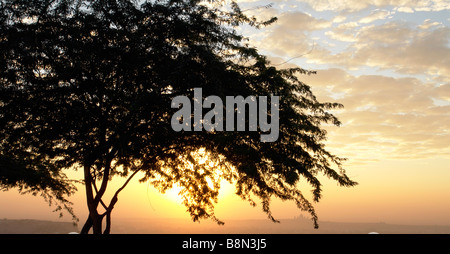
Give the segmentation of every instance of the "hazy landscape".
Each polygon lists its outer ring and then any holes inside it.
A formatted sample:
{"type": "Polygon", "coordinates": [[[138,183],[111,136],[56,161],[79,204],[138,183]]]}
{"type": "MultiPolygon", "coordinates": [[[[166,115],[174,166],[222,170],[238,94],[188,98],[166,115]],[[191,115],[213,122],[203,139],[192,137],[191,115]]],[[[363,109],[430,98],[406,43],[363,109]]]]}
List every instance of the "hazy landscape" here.
{"type": "Polygon", "coordinates": [[[72,232],[79,232],[78,227],[71,222],[61,222],[41,220],[34,220],[28,219],[18,220],[0,219],[0,233],[3,234],[66,234],[72,232]]]}
{"type": "MultiPolygon", "coordinates": [[[[226,220],[225,226],[220,226],[209,221],[203,221],[199,223],[188,222],[180,219],[117,219],[113,224],[111,233],[116,234],[210,234],[367,234],[371,232],[376,232],[382,234],[450,234],[450,226],[424,225],[402,225],[381,223],[357,223],[333,222],[321,221],[319,229],[313,229],[311,222],[307,218],[283,219],[280,223],[276,223],[266,220],[226,220]]],[[[0,234],[67,234],[71,232],[79,232],[80,225],[76,226],[71,222],[61,222],[38,220],[16,220],[2,219],[0,222],[0,234]]]]}

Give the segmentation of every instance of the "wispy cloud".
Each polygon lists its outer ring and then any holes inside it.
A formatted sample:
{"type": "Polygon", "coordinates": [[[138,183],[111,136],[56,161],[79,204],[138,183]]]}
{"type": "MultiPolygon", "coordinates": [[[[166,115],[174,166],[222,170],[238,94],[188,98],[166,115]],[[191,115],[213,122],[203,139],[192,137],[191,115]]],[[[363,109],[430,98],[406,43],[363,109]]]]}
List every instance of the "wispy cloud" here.
{"type": "Polygon", "coordinates": [[[450,28],[446,27],[441,27],[435,22],[426,21],[418,27],[412,27],[408,24],[400,22],[391,22],[378,26],[373,26],[342,28],[341,26],[325,34],[335,40],[339,39],[343,41],[352,42],[352,44],[338,54],[326,56],[324,59],[316,59],[316,61],[323,63],[334,63],[348,67],[369,66],[381,69],[391,69],[399,73],[439,75],[446,82],[450,81],[450,48],[447,46],[450,38],[450,28]]]}
{"type": "Polygon", "coordinates": [[[319,74],[300,78],[310,85],[323,101],[337,101],[344,104],[345,109],[335,112],[343,123],[343,128],[329,128],[329,147],[344,151],[356,164],[367,160],[369,154],[371,158],[422,158],[434,156],[449,156],[450,144],[450,28],[447,23],[449,18],[422,14],[426,12],[450,10],[450,2],[439,0],[430,1],[356,0],[339,1],[317,0],[296,1],[300,6],[306,4],[315,11],[315,15],[307,13],[308,9],[303,8],[285,9],[263,9],[258,10],[259,14],[276,15],[279,19],[277,23],[266,29],[259,31],[253,42],[260,49],[270,53],[275,63],[301,55],[301,59],[295,59],[286,63],[283,67],[299,65],[304,68],[317,69],[319,74]],[[404,15],[413,15],[421,10],[422,16],[410,16],[406,20],[404,15]]]}
{"type": "Polygon", "coordinates": [[[331,101],[337,100],[345,105],[345,109],[336,113],[344,123],[342,128],[333,128],[329,129],[330,141],[329,146],[347,154],[354,161],[361,162],[367,158],[367,153],[371,153],[371,158],[422,158],[432,156],[447,156],[450,148],[450,105],[437,105],[434,100],[439,98],[444,100],[450,98],[450,84],[436,86],[432,83],[425,83],[415,78],[397,78],[380,75],[364,75],[356,77],[341,69],[329,69],[319,71],[317,75],[302,78],[306,83],[310,84],[321,99],[331,101]],[[334,99],[334,95],[339,95],[338,99],[334,99]]]}
{"type": "Polygon", "coordinates": [[[340,11],[351,12],[360,11],[369,7],[376,7],[397,6],[405,10],[410,11],[414,10],[419,11],[435,11],[448,10],[450,7],[450,3],[446,0],[380,0],[306,0],[302,1],[307,3],[313,8],[318,11],[340,11]]]}
{"type": "Polygon", "coordinates": [[[359,23],[366,24],[371,23],[377,20],[384,19],[388,18],[390,16],[391,12],[386,10],[380,10],[378,9],[374,11],[369,15],[362,18],[358,21],[359,23]]]}

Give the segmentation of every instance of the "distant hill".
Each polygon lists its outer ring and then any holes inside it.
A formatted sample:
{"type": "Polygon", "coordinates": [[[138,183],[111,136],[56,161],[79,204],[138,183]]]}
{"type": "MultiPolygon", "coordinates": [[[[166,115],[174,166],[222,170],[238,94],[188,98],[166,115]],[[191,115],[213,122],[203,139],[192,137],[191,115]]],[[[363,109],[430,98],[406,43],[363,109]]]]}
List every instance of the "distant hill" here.
{"type": "MultiPolygon", "coordinates": [[[[274,223],[269,220],[225,220],[225,225],[221,226],[207,220],[196,223],[189,220],[179,219],[122,219],[118,218],[112,222],[111,234],[195,234],[199,233],[206,234],[309,234],[367,234],[371,232],[376,232],[382,234],[450,234],[450,226],[426,225],[404,225],[381,223],[363,223],[329,222],[325,221],[319,222],[319,229],[314,229],[312,223],[309,219],[303,218],[289,219],[281,220],[281,223],[274,223]]],[[[79,232],[78,227],[71,222],[62,222],[24,219],[18,220],[0,219],[0,234],[67,234],[71,232],[79,232]]]]}
{"type": "Polygon", "coordinates": [[[79,232],[78,227],[71,222],[58,222],[52,221],[38,220],[24,219],[20,220],[0,219],[0,234],[67,234],[71,232],[79,232]]]}
{"type": "Polygon", "coordinates": [[[319,221],[319,229],[314,229],[311,221],[306,218],[297,218],[295,219],[287,219],[281,220],[281,223],[274,223],[269,220],[224,220],[226,225],[220,226],[207,220],[196,223],[188,220],[176,219],[118,219],[113,222],[111,233],[128,234],[126,233],[151,234],[192,234],[201,233],[206,234],[210,233],[215,234],[367,234],[371,232],[376,232],[382,234],[450,234],[450,226],[426,225],[404,225],[381,223],[355,223],[319,221]]]}

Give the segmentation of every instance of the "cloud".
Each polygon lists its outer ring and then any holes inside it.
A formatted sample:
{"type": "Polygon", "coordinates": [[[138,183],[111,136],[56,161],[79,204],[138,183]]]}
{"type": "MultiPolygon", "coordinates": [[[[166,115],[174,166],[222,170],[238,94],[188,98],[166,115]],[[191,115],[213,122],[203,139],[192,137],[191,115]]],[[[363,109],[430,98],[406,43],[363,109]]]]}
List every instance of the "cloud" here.
{"type": "Polygon", "coordinates": [[[259,40],[254,40],[254,45],[260,49],[264,50],[268,50],[278,55],[280,55],[292,57],[307,53],[311,50],[314,40],[310,38],[311,32],[331,27],[332,22],[324,19],[317,19],[306,13],[300,12],[287,12],[278,16],[278,21],[264,32],[264,36],[260,37],[259,40]]]}
{"type": "Polygon", "coordinates": [[[284,29],[306,31],[310,31],[324,29],[330,27],[332,22],[328,21],[324,19],[319,19],[315,18],[309,14],[301,12],[296,11],[294,12],[287,12],[278,17],[278,25],[284,29]]]}
{"type": "MultiPolygon", "coordinates": [[[[271,60],[275,63],[304,54],[298,62],[307,63],[301,67],[310,69],[312,65],[320,69],[316,75],[298,77],[311,87],[320,101],[339,102],[344,104],[345,109],[333,111],[343,123],[342,127],[327,126],[328,136],[327,146],[337,154],[350,158],[352,163],[364,163],[367,159],[428,158],[435,156],[448,157],[450,148],[450,29],[442,18],[430,18],[417,23],[396,19],[395,12],[413,12],[421,10],[441,10],[449,7],[448,1],[417,1],[403,0],[397,1],[385,0],[363,1],[349,0],[345,1],[305,0],[317,11],[335,11],[335,16],[322,15],[318,18],[301,11],[278,12],[279,22],[258,33],[257,47],[272,55],[271,60]],[[370,7],[370,11],[359,11],[370,7]],[[310,52],[314,42],[315,48],[310,52]],[[365,12],[370,14],[361,17],[365,12]]],[[[291,61],[281,67],[292,67],[296,61],[291,61]]]]}
{"type": "Polygon", "coordinates": [[[357,41],[356,37],[357,29],[360,25],[356,22],[346,22],[348,23],[344,23],[340,24],[336,27],[331,30],[325,32],[325,35],[332,39],[345,42],[353,42],[357,41]]]}
{"type": "MultiPolygon", "coordinates": [[[[327,63],[342,66],[349,68],[371,67],[383,70],[392,70],[399,73],[419,75],[423,74],[437,76],[443,82],[450,82],[450,50],[449,46],[450,38],[450,28],[442,26],[436,22],[426,20],[424,23],[416,27],[411,24],[397,21],[391,22],[376,26],[372,25],[360,27],[353,23],[343,23],[329,31],[325,32],[325,35],[334,40],[338,40],[351,43],[348,47],[340,52],[333,55],[322,55],[323,58],[310,59],[311,62],[323,64],[327,63]]],[[[305,57],[312,57],[311,54],[305,57]]]]}
{"type": "Polygon", "coordinates": [[[343,103],[345,108],[335,113],[344,124],[340,128],[332,127],[328,128],[329,136],[327,145],[330,149],[350,158],[355,163],[363,163],[368,155],[373,159],[386,159],[401,158],[405,159],[418,158],[426,158],[436,156],[447,156],[450,148],[450,106],[439,106],[435,105],[433,98],[448,98],[450,94],[450,84],[443,85],[438,87],[431,83],[425,83],[415,78],[396,78],[379,75],[370,75],[354,76],[341,69],[331,69],[319,70],[317,75],[307,76],[300,76],[301,80],[310,85],[320,101],[332,101],[335,94],[339,95],[338,102],[343,103]]]}
{"type": "Polygon", "coordinates": [[[378,66],[381,68],[389,68],[401,73],[410,74],[421,74],[425,73],[433,75],[438,74],[450,77],[450,50],[448,43],[450,36],[450,28],[443,28],[430,31],[406,31],[400,27],[395,27],[392,29],[387,29],[378,39],[378,44],[368,40],[374,38],[370,34],[379,28],[372,28],[362,34],[356,46],[359,48],[355,54],[357,55],[354,59],[356,64],[368,64],[372,66],[378,66]],[[396,31],[400,33],[395,37],[388,36],[396,31]],[[402,38],[404,43],[400,44],[402,38]]]}
{"type": "Polygon", "coordinates": [[[420,25],[417,27],[424,30],[429,29],[430,29],[430,28],[442,25],[442,23],[438,22],[434,22],[430,20],[432,19],[427,19],[423,22],[424,23],[420,25]]]}
{"type": "Polygon", "coordinates": [[[408,24],[399,22],[390,22],[382,25],[376,26],[369,26],[363,27],[359,29],[356,36],[357,40],[356,47],[361,48],[365,45],[372,47],[375,45],[381,45],[382,47],[399,46],[406,46],[410,41],[414,39],[415,34],[408,24]]]}
{"type": "Polygon", "coordinates": [[[391,12],[386,10],[375,10],[369,15],[360,19],[358,22],[362,24],[366,24],[371,23],[377,20],[384,19],[385,19],[390,16],[391,12]]]}
{"type": "Polygon", "coordinates": [[[330,11],[328,10],[335,11],[354,11],[361,10],[368,7],[369,6],[368,1],[351,0],[345,1],[341,1],[321,0],[307,0],[303,2],[307,2],[311,7],[317,11],[330,11]]]}
{"type": "Polygon", "coordinates": [[[347,18],[347,17],[343,15],[339,15],[335,17],[334,17],[332,21],[334,23],[340,23],[346,20],[347,18]]]}
{"type": "Polygon", "coordinates": [[[320,11],[353,12],[360,11],[370,7],[378,7],[376,8],[392,6],[401,8],[402,11],[411,11],[415,9],[417,11],[437,11],[446,10],[450,9],[450,3],[446,0],[378,0],[303,0],[307,3],[315,10],[320,11]]]}
{"type": "Polygon", "coordinates": [[[414,10],[412,8],[408,7],[400,7],[396,9],[396,11],[406,13],[414,13],[414,10]]]}
{"type": "MultiPolygon", "coordinates": [[[[439,86],[438,85],[435,89],[434,99],[435,98],[439,100],[443,100],[446,101],[450,103],[450,83],[446,83],[448,84],[443,84],[439,86]]],[[[450,113],[450,110],[447,112],[450,113]]]]}
{"type": "MultiPolygon", "coordinates": [[[[300,6],[300,4],[305,3],[309,5],[314,10],[319,12],[330,11],[346,14],[354,13],[371,8],[388,8],[393,7],[397,12],[411,13],[418,11],[441,11],[450,9],[450,2],[447,0],[300,0],[295,2],[295,6],[300,6]]],[[[269,3],[259,0],[238,0],[237,2],[240,4],[259,6],[263,6],[269,3]],[[257,5],[259,3],[262,5],[257,5]]],[[[285,8],[287,5],[285,0],[272,0],[271,2],[280,7],[285,8]]]]}

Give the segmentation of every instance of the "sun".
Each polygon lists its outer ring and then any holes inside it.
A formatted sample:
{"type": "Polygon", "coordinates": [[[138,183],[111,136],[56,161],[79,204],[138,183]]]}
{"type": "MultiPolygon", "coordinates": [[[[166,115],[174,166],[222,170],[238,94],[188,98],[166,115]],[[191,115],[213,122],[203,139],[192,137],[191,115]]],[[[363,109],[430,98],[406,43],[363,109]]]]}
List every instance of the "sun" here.
{"type": "Polygon", "coordinates": [[[183,202],[183,200],[181,194],[180,194],[183,189],[182,187],[181,187],[177,184],[175,184],[172,188],[168,189],[163,195],[165,197],[169,200],[173,202],[181,205],[183,202]]]}
{"type": "MultiPolygon", "coordinates": [[[[182,205],[183,203],[183,198],[181,194],[183,188],[181,187],[177,184],[176,183],[173,187],[165,191],[162,195],[163,197],[172,202],[178,204],[182,205]]],[[[232,184],[225,180],[221,180],[219,192],[218,201],[219,202],[222,200],[229,198],[229,197],[234,195],[235,191],[235,189],[233,185],[232,184]]]]}

